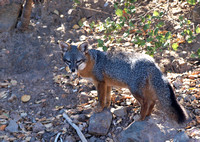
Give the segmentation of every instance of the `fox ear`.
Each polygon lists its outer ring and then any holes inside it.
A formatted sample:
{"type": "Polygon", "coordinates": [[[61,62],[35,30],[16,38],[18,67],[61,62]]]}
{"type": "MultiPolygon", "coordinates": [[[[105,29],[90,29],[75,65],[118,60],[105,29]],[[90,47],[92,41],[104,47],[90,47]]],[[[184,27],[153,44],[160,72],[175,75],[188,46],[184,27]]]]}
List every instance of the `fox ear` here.
{"type": "Polygon", "coordinates": [[[86,42],[83,43],[78,46],[78,49],[83,52],[87,52],[88,48],[88,43],[86,42]]]}
{"type": "Polygon", "coordinates": [[[64,52],[68,51],[71,47],[69,43],[60,42],[59,45],[59,46],[62,50],[64,52]]]}

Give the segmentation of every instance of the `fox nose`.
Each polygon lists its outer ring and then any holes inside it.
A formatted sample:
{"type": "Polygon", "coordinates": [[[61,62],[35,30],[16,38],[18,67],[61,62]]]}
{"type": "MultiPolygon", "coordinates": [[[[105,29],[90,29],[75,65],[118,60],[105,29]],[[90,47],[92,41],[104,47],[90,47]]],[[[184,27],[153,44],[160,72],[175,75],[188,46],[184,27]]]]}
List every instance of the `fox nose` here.
{"type": "Polygon", "coordinates": [[[75,69],[71,69],[72,72],[75,72],[75,69]]]}

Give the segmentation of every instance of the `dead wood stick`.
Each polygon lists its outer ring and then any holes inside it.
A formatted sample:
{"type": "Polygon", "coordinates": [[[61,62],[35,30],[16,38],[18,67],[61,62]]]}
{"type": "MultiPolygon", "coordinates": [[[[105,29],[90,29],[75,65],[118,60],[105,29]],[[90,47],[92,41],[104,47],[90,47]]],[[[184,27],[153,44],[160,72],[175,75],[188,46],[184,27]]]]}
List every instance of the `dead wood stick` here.
{"type": "Polygon", "coordinates": [[[99,10],[94,9],[90,8],[83,7],[79,6],[76,6],[82,9],[88,10],[96,12],[103,13],[109,15],[113,16],[112,15],[112,14],[99,10]]]}
{"type": "Polygon", "coordinates": [[[62,133],[58,133],[54,141],[54,142],[58,142],[58,139],[61,134],[62,133]]]}
{"type": "Polygon", "coordinates": [[[63,113],[63,116],[68,122],[76,131],[80,138],[82,142],[87,142],[86,138],[85,137],[77,125],[73,123],[71,119],[70,119],[66,113],[63,113]]]}

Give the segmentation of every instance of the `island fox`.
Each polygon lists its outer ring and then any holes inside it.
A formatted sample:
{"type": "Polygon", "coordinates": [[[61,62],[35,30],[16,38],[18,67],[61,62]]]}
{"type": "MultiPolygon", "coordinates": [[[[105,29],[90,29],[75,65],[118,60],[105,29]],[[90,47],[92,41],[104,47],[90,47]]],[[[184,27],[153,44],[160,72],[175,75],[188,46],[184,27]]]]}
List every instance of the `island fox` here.
{"type": "Polygon", "coordinates": [[[112,52],[108,53],[93,49],[88,50],[88,45],[86,42],[81,44],[78,46],[71,45],[67,43],[60,42],[60,46],[63,52],[63,60],[72,72],[78,72],[82,78],[86,78],[92,80],[96,87],[97,88],[99,105],[96,109],[97,113],[98,112],[102,111],[105,107],[109,107],[111,103],[111,92],[112,86],[116,86],[128,88],[135,98],[139,103],[141,107],[141,113],[140,120],[144,120],[146,116],[150,116],[157,99],[159,101],[163,109],[170,115],[172,115],[175,120],[180,123],[184,122],[188,117],[186,112],[184,108],[180,105],[176,99],[175,95],[171,86],[165,76],[161,72],[159,68],[151,57],[145,54],[135,53],[112,52]]]}

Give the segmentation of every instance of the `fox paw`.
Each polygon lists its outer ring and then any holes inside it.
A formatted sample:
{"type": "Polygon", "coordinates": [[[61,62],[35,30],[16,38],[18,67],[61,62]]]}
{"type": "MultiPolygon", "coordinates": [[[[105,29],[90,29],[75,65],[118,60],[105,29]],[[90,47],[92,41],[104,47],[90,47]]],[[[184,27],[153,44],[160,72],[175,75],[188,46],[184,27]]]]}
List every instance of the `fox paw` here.
{"type": "Polygon", "coordinates": [[[94,109],[95,112],[97,113],[103,111],[103,108],[99,105],[97,105],[94,109]]]}
{"type": "Polygon", "coordinates": [[[109,108],[111,104],[111,102],[107,102],[105,105],[106,108],[109,108]]]}

